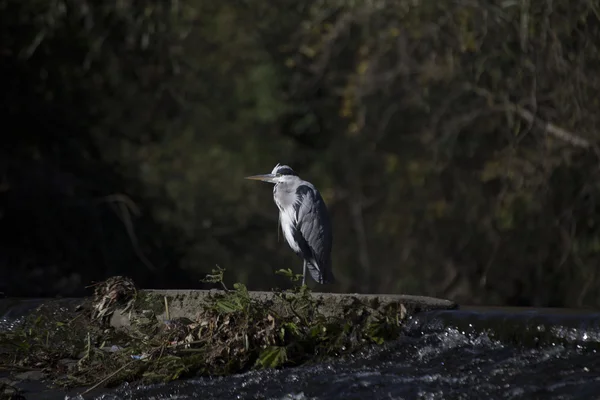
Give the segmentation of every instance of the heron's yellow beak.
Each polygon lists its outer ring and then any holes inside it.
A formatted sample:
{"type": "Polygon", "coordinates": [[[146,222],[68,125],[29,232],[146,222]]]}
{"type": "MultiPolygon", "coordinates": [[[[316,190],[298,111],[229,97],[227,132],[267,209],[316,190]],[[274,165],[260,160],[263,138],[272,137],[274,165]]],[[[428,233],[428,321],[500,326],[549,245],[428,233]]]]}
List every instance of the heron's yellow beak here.
{"type": "Polygon", "coordinates": [[[264,174],[260,175],[257,175],[245,177],[245,179],[253,180],[257,180],[274,183],[277,182],[274,180],[278,177],[276,175],[272,174],[264,174]]]}

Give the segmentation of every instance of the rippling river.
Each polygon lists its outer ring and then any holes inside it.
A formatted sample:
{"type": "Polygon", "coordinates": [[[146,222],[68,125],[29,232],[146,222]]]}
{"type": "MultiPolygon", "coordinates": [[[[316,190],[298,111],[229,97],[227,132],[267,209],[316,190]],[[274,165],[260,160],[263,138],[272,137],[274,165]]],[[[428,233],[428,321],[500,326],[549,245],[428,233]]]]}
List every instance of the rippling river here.
{"type": "MultiPolygon", "coordinates": [[[[144,386],[126,385],[110,390],[104,389],[85,396],[88,399],[345,399],[600,399],[600,330],[600,313],[560,313],[556,311],[473,310],[425,312],[407,322],[404,335],[400,340],[366,350],[360,354],[326,363],[274,371],[253,372],[222,378],[202,378],[161,385],[144,386]]],[[[59,392],[27,393],[27,399],[65,399],[65,394],[59,392]]],[[[66,399],[82,399],[75,393],[70,393],[66,399]]]]}

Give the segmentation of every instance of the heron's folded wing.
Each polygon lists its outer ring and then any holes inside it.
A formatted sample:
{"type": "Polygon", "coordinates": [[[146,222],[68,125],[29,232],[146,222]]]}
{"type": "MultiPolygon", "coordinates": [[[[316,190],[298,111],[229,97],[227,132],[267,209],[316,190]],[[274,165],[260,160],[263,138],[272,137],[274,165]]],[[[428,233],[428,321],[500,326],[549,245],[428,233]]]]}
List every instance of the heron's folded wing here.
{"type": "Polygon", "coordinates": [[[308,267],[311,274],[317,281],[322,282],[323,269],[328,268],[328,259],[331,246],[330,223],[324,203],[318,192],[312,187],[303,185],[298,187],[297,192],[297,199],[294,205],[296,212],[297,230],[306,243],[312,254],[315,265],[308,267]],[[314,273],[312,269],[317,269],[314,273]]]}

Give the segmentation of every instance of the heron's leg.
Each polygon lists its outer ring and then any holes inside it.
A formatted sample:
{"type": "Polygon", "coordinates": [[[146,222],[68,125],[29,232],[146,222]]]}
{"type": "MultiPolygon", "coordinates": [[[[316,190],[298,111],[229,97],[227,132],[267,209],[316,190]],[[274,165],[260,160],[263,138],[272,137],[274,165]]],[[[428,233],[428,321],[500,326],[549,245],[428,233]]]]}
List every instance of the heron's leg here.
{"type": "Polygon", "coordinates": [[[305,285],[306,269],[307,264],[306,260],[304,260],[303,265],[303,279],[302,283],[303,287],[305,285]]]}

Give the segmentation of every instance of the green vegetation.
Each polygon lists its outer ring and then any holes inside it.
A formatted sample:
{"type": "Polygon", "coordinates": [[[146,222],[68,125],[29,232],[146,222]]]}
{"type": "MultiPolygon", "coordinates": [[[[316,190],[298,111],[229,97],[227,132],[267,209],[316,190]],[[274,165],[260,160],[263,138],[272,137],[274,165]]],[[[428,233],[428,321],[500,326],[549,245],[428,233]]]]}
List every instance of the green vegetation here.
{"type": "Polygon", "coordinates": [[[239,0],[223,2],[204,0],[126,2],[0,0],[1,69],[7,85],[1,92],[0,115],[4,125],[0,161],[0,263],[7,279],[0,279],[0,292],[19,294],[77,294],[84,285],[121,273],[131,277],[142,287],[180,287],[193,285],[217,263],[232,273],[230,279],[256,291],[290,284],[273,271],[287,267],[299,273],[302,264],[277,237],[277,213],[268,187],[245,182],[243,176],[269,171],[278,161],[289,164],[320,189],[332,213],[334,228],[333,269],[340,282],[331,290],[349,292],[402,292],[450,298],[458,302],[542,306],[598,306],[600,301],[599,164],[598,159],[600,27],[597,1],[389,1],[284,1],[239,0]]]}
{"type": "MultiPolygon", "coordinates": [[[[244,284],[236,283],[231,290],[217,291],[198,311],[195,320],[184,318],[159,321],[153,311],[128,278],[114,277],[96,286],[94,297],[75,310],[70,310],[50,304],[39,309],[14,331],[0,332],[0,366],[8,371],[42,370],[52,383],[67,387],[113,385],[124,381],[163,382],[192,376],[229,374],[255,369],[292,366],[353,353],[367,346],[397,338],[406,313],[401,306],[378,307],[357,303],[335,316],[327,316],[319,311],[317,301],[306,286],[276,292],[275,300],[264,302],[251,299],[244,284]],[[129,310],[131,324],[128,328],[116,329],[109,325],[110,317],[117,310],[129,310]]],[[[217,270],[215,276],[224,270],[217,270]]]]}

